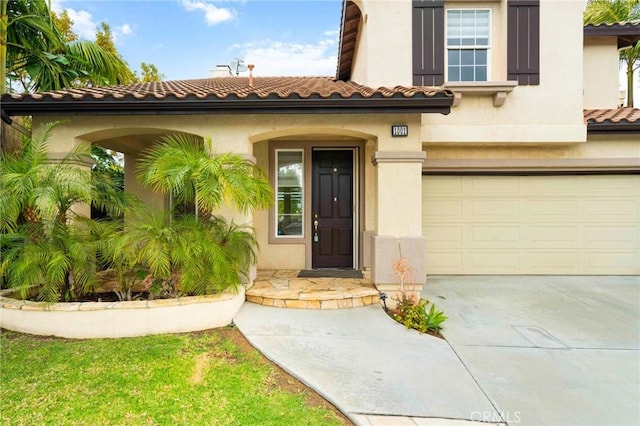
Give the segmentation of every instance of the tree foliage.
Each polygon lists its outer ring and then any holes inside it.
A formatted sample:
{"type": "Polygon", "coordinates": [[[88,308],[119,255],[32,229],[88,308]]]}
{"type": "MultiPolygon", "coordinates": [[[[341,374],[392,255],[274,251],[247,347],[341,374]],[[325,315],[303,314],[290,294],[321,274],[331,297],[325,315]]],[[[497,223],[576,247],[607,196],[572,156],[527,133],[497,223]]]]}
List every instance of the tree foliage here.
{"type": "Polygon", "coordinates": [[[159,82],[164,80],[164,74],[160,73],[156,66],[152,64],[147,64],[143,61],[141,64],[141,75],[138,79],[139,81],[144,83],[149,82],[159,82]]]}
{"type": "MultiPolygon", "coordinates": [[[[640,0],[589,0],[584,15],[584,24],[602,24],[621,23],[640,20],[640,0]]],[[[620,55],[621,60],[626,64],[627,88],[627,107],[634,107],[634,73],[640,66],[640,41],[629,48],[621,50],[620,55]]]]}
{"type": "MultiPolygon", "coordinates": [[[[73,22],[67,11],[63,11],[59,14],[49,10],[47,0],[0,0],[0,93],[7,93],[7,81],[19,84],[22,91],[47,91],[73,87],[114,85],[135,82],[139,79],[116,49],[110,27],[104,21],[96,33],[96,41],[81,40],[72,30],[73,22]]],[[[160,81],[162,77],[155,67],[147,65],[148,70],[142,69],[143,81],[160,81]]]]}
{"type": "Polygon", "coordinates": [[[0,46],[6,46],[5,52],[0,51],[1,93],[6,92],[6,77],[23,85],[23,91],[43,91],[87,85],[99,85],[118,84],[122,82],[126,65],[120,58],[106,51],[93,42],[81,40],[67,40],[71,34],[59,31],[45,0],[0,0],[0,11],[3,23],[0,33],[0,46]]]}

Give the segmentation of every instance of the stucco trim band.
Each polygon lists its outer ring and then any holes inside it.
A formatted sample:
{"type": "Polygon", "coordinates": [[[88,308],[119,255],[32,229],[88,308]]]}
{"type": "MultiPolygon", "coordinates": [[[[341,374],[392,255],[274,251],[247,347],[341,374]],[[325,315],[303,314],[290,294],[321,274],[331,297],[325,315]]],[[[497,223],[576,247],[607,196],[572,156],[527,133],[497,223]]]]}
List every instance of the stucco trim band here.
{"type": "Polygon", "coordinates": [[[440,159],[427,159],[423,164],[423,174],[440,174],[481,173],[515,173],[519,172],[536,173],[558,173],[562,172],[569,173],[627,173],[640,172],[640,158],[564,158],[560,159],[464,159],[460,160],[440,159]]]}
{"type": "Polygon", "coordinates": [[[375,166],[380,163],[424,163],[426,156],[425,152],[421,151],[376,151],[372,157],[372,162],[375,166]]]}

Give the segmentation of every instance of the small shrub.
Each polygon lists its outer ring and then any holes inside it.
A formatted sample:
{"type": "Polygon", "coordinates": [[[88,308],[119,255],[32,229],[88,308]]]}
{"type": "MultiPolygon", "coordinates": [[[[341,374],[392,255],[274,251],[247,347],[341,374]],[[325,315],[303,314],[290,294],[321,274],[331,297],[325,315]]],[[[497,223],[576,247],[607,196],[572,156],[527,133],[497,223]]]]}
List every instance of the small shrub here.
{"type": "Polygon", "coordinates": [[[396,298],[397,303],[396,308],[390,311],[392,317],[397,321],[409,328],[411,328],[423,333],[428,333],[437,334],[443,329],[442,325],[447,318],[442,311],[436,310],[435,306],[433,303],[428,311],[429,301],[425,299],[419,299],[415,293],[409,293],[401,292],[399,297],[396,298]]]}

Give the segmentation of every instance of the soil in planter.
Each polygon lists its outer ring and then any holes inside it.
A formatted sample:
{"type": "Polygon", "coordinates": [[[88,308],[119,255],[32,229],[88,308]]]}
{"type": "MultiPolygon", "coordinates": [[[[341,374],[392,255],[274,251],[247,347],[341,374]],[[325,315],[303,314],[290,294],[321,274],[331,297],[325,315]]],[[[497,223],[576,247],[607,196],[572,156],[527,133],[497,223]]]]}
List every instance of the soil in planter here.
{"type": "MultiPolygon", "coordinates": [[[[84,294],[74,300],[74,301],[79,302],[116,302],[121,301],[118,297],[115,292],[98,292],[92,293],[84,294]]],[[[131,301],[142,300],[149,300],[150,292],[133,292],[131,301]]]]}

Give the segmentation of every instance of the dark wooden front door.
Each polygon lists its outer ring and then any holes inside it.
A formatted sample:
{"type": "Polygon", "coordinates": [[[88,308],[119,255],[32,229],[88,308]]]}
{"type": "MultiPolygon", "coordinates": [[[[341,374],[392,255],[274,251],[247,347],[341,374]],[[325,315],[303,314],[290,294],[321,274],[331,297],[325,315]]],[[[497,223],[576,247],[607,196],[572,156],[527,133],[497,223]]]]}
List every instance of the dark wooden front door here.
{"type": "Polygon", "coordinates": [[[313,152],[312,157],[313,170],[312,175],[312,260],[314,268],[331,268],[338,267],[353,268],[353,150],[344,150],[328,151],[318,150],[313,152]]]}

